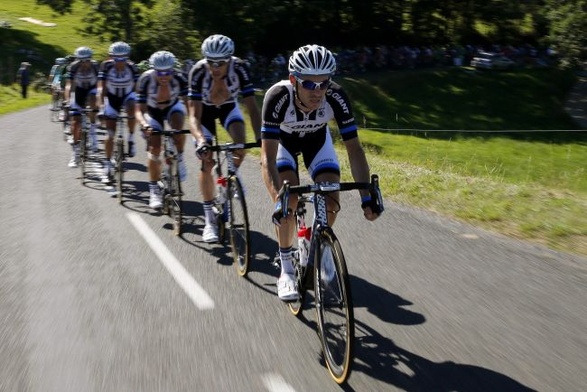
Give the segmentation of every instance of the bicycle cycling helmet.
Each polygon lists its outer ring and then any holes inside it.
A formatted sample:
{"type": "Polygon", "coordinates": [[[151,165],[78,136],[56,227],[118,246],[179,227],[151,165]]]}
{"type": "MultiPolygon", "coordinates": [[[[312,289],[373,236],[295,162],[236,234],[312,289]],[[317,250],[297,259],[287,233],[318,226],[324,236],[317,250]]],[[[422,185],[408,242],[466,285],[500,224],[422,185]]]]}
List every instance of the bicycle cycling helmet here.
{"type": "Polygon", "coordinates": [[[56,58],[55,60],[55,64],[58,65],[62,65],[66,64],[67,60],[66,58],[60,57],[61,58],[56,58]]]}
{"type": "Polygon", "coordinates": [[[234,42],[228,37],[218,34],[207,37],[202,44],[201,50],[203,56],[207,59],[211,59],[215,60],[226,59],[230,58],[234,53],[234,42]]]}
{"type": "Polygon", "coordinates": [[[176,58],[172,53],[168,51],[159,51],[152,54],[149,60],[149,63],[151,67],[157,70],[166,70],[171,69],[175,66],[176,58]]]}
{"type": "Polygon", "coordinates": [[[108,54],[113,57],[128,57],[130,54],[131,49],[130,45],[125,42],[119,41],[110,45],[108,54]]]}
{"type": "Polygon", "coordinates": [[[296,75],[332,75],[336,69],[336,61],[333,55],[329,50],[322,46],[316,45],[305,45],[294,51],[289,59],[288,68],[289,72],[296,75]]]}
{"type": "Polygon", "coordinates": [[[93,53],[93,52],[89,47],[83,46],[79,47],[75,50],[74,54],[77,59],[88,59],[92,57],[93,53]]]}

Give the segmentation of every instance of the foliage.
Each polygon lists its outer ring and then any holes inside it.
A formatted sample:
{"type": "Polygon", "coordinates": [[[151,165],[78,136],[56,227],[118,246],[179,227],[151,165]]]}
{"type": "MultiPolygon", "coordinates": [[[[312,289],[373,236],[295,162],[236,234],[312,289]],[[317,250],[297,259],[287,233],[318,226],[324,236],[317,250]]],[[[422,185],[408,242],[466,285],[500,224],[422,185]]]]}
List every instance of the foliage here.
{"type": "Polygon", "coordinates": [[[587,1],[583,0],[548,0],[547,17],[550,22],[550,30],[549,41],[554,44],[556,48],[560,53],[563,66],[573,68],[577,68],[583,65],[587,60],[587,1]]]}

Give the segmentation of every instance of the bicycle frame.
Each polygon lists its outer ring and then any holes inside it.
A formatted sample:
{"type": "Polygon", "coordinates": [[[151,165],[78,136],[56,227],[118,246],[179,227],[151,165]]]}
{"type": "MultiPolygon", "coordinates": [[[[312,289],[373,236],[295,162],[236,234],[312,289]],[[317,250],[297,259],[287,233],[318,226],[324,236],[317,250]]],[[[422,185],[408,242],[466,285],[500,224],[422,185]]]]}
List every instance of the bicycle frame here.
{"type": "Polygon", "coordinates": [[[328,193],[358,189],[368,189],[372,198],[376,196],[381,212],[383,208],[378,185],[378,175],[372,175],[370,183],[318,183],[300,186],[292,186],[286,181],[279,195],[284,217],[289,214],[288,209],[290,192],[300,195],[296,209],[296,225],[305,224],[305,203],[309,202],[313,204],[314,213],[307,265],[303,266],[299,250],[295,259],[296,282],[300,298],[287,304],[294,315],[299,316],[304,302],[305,291],[313,289],[317,316],[317,325],[327,369],[334,380],[339,384],[344,383],[350,375],[353,357],[354,335],[354,314],[349,276],[341,246],[328,221],[327,198],[328,193]],[[304,197],[304,193],[313,193],[312,198],[304,197]]]}
{"type": "MultiPolygon", "coordinates": [[[[248,272],[251,257],[248,212],[242,183],[237,174],[237,168],[234,155],[235,150],[240,150],[258,147],[258,143],[234,143],[218,144],[215,138],[212,146],[206,146],[204,150],[215,152],[216,163],[215,170],[217,184],[221,186],[214,199],[213,211],[216,216],[216,222],[218,229],[218,242],[223,244],[225,237],[225,228],[229,229],[233,259],[239,275],[244,277],[248,272]],[[223,173],[223,165],[226,165],[226,177],[223,173]]],[[[202,160],[202,171],[204,163],[202,160]]]]}
{"type": "Polygon", "coordinates": [[[164,156],[163,163],[166,167],[162,167],[161,174],[161,178],[158,183],[163,195],[163,212],[168,215],[173,219],[174,235],[180,235],[182,228],[182,198],[181,182],[179,179],[177,154],[177,149],[173,140],[173,136],[190,133],[190,130],[164,130],[156,133],[162,135],[163,140],[162,143],[162,148],[164,156]]]}

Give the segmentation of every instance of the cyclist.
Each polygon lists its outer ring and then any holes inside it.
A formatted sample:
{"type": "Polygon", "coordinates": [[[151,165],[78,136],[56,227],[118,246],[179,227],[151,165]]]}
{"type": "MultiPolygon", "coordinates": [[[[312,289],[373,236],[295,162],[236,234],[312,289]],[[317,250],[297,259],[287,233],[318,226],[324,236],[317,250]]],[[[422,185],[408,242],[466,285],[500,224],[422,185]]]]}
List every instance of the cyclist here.
{"type": "MultiPolygon", "coordinates": [[[[247,65],[242,59],[234,56],[234,43],[229,37],[218,34],[214,34],[205,39],[201,48],[203,58],[192,67],[189,74],[189,110],[190,128],[196,142],[196,156],[204,162],[199,177],[200,190],[204,201],[205,225],[202,238],[204,242],[218,242],[218,230],[212,209],[214,196],[214,183],[212,172],[214,162],[211,152],[202,153],[202,149],[210,144],[216,135],[216,120],[218,119],[236,143],[244,143],[246,139],[244,118],[239,106],[238,96],[241,95],[249,115],[256,139],[260,140],[261,117],[254,95],[255,93],[247,65]]],[[[235,151],[236,167],[240,166],[245,155],[245,150],[235,151]]]]}
{"type": "MultiPolygon", "coordinates": [[[[283,219],[281,215],[284,208],[295,209],[298,198],[291,197],[289,206],[280,206],[277,196],[285,179],[293,185],[299,185],[297,154],[301,155],[312,180],[316,182],[340,182],[340,167],[328,125],[329,120],[335,120],[347,152],[354,180],[360,182],[370,182],[369,166],[358,136],[358,130],[353,115],[349,99],[342,87],[331,80],[336,68],[336,62],[332,53],[323,46],[305,45],[293,52],[288,63],[289,78],[273,85],[265,94],[262,109],[262,172],[264,181],[273,201],[277,202],[272,220],[276,224],[281,264],[281,272],[277,283],[278,297],[285,301],[295,300],[299,296],[295,283],[292,249],[295,221],[290,217],[283,219]]],[[[360,190],[365,219],[373,220],[378,217],[379,211],[366,190],[360,190]]],[[[329,224],[334,223],[335,214],[338,210],[338,193],[332,193],[327,204],[329,224]]]]}
{"type": "MultiPolygon", "coordinates": [[[[137,82],[136,97],[137,106],[135,112],[136,120],[141,124],[141,128],[148,140],[148,166],[150,182],[149,186],[150,192],[149,206],[156,211],[162,207],[162,199],[159,187],[157,183],[160,179],[161,169],[160,165],[161,139],[160,131],[164,130],[164,122],[167,121],[172,129],[182,130],[187,113],[185,102],[188,88],[186,80],[182,73],[174,69],[176,62],[175,56],[170,51],[157,51],[150,56],[149,63],[152,69],[148,70],[141,74],[137,82]]],[[[188,175],[183,155],[185,140],[185,135],[178,135],[174,137],[174,142],[178,152],[178,168],[180,180],[184,182],[188,175]]]]}
{"type": "MultiPolygon", "coordinates": [[[[79,160],[79,145],[81,130],[81,110],[85,108],[89,102],[90,109],[96,109],[96,98],[99,67],[98,62],[92,59],[93,51],[88,47],[83,46],[77,48],[74,53],[76,60],[69,65],[66,72],[66,83],[64,95],[64,99],[69,102],[69,114],[72,118],[73,153],[68,167],[77,167],[79,160]]],[[[95,113],[91,112],[88,115],[91,123],[89,133],[92,150],[97,151],[96,118],[95,113]]]]}
{"type": "MultiPolygon", "coordinates": [[[[66,69],[67,63],[67,59],[62,57],[55,59],[55,63],[52,67],[49,74],[48,81],[50,88],[53,101],[57,101],[63,93],[62,82],[64,74],[66,69]]],[[[49,109],[53,109],[52,105],[49,109]]]]}
{"type": "Polygon", "coordinates": [[[107,133],[105,144],[105,151],[104,170],[102,181],[107,183],[111,182],[113,169],[111,161],[118,116],[122,107],[126,107],[128,130],[128,156],[133,157],[136,153],[134,140],[135,120],[135,85],[139,75],[138,67],[129,59],[131,48],[126,42],[119,41],[110,45],[108,54],[110,58],[101,63],[99,75],[98,99],[100,110],[104,114],[107,133]]]}

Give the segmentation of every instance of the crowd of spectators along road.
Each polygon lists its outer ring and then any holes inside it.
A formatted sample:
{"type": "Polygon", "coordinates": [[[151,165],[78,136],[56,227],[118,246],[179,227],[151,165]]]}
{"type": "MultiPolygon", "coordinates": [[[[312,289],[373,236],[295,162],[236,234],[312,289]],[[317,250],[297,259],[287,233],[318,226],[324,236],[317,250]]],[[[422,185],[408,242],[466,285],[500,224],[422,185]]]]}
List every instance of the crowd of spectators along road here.
{"type": "MultiPolygon", "coordinates": [[[[540,48],[527,44],[518,46],[492,44],[494,45],[434,46],[391,46],[379,45],[374,47],[362,46],[351,49],[340,48],[334,50],[337,62],[337,75],[350,75],[379,70],[402,70],[451,66],[468,66],[472,58],[478,53],[483,51],[500,53],[515,61],[519,66],[550,65],[556,55],[549,48],[540,48]]],[[[273,57],[256,54],[250,51],[242,57],[248,61],[255,83],[259,87],[264,87],[276,81],[287,77],[287,58],[290,53],[279,53],[273,57]]]]}

